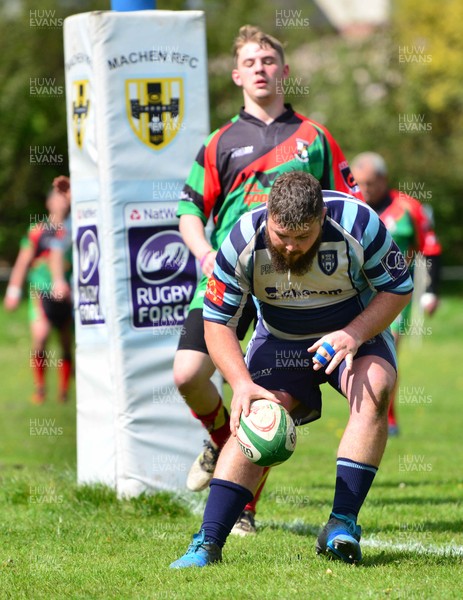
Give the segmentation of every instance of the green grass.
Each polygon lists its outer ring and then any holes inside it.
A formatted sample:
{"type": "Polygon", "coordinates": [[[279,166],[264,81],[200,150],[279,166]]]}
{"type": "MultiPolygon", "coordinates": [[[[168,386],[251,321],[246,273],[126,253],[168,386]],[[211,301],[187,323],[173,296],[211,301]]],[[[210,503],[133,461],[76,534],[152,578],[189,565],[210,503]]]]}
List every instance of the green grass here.
{"type": "MultiPolygon", "coordinates": [[[[253,539],[230,538],[225,548],[223,564],[200,570],[170,571],[167,565],[184,552],[192,533],[198,529],[206,493],[201,493],[199,509],[191,513],[192,496],[172,497],[164,493],[120,502],[113,491],[102,486],[76,486],[75,443],[75,401],[63,407],[55,402],[53,393],[44,407],[33,407],[28,400],[33,387],[29,366],[29,341],[24,305],[14,316],[0,311],[0,371],[2,386],[0,436],[0,598],[145,599],[199,599],[351,598],[418,599],[463,598],[462,417],[463,378],[461,337],[463,314],[460,297],[447,297],[436,316],[425,324],[431,329],[418,346],[406,339],[400,353],[402,402],[398,407],[402,436],[389,441],[384,459],[362,513],[364,563],[358,567],[328,562],[314,554],[315,535],[328,516],[332,503],[336,449],[348,415],[345,401],[325,385],[323,420],[300,430],[295,457],[271,473],[258,513],[259,534],[253,539]],[[50,419],[57,435],[30,435],[35,419],[50,419]]],[[[51,393],[56,382],[50,379],[51,393]]]]}

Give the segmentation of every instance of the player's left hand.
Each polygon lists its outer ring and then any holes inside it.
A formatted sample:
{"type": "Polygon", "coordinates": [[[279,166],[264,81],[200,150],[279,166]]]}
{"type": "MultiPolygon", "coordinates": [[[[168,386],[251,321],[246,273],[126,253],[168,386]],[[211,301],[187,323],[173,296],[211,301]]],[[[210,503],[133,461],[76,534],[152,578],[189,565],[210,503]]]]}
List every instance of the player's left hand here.
{"type": "Polygon", "coordinates": [[[63,301],[71,297],[71,290],[69,284],[64,280],[58,280],[53,283],[52,290],[52,294],[51,292],[52,298],[56,301],[63,301]]]}
{"type": "Polygon", "coordinates": [[[324,336],[307,349],[310,352],[315,352],[313,359],[313,368],[315,371],[326,367],[326,373],[330,375],[345,358],[346,362],[346,367],[349,372],[352,369],[353,359],[360,345],[360,343],[347,330],[339,330],[324,336]]]}
{"type": "Polygon", "coordinates": [[[439,304],[439,300],[436,294],[430,292],[426,292],[421,296],[420,301],[421,308],[430,316],[434,314],[439,304]]]}
{"type": "Polygon", "coordinates": [[[204,260],[201,268],[203,272],[207,277],[211,276],[214,268],[216,255],[217,255],[217,252],[213,250],[210,250],[204,258],[204,260]]]}

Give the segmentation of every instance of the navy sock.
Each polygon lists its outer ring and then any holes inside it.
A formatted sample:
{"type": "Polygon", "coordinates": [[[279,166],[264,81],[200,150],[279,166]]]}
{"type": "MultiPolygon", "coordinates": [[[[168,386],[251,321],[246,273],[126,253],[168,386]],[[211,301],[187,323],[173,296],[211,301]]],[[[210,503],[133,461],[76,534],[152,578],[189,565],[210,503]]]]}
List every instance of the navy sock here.
{"type": "Polygon", "coordinates": [[[344,515],[351,515],[356,518],[372,484],[377,471],[377,467],[359,462],[353,461],[347,458],[337,458],[337,471],[335,491],[332,513],[344,515]]]}
{"type": "Polygon", "coordinates": [[[201,528],[205,530],[205,539],[216,544],[222,548],[237,519],[248,502],[253,499],[253,494],[246,488],[238,484],[225,480],[213,478],[210,483],[210,492],[205,509],[201,528]]]}

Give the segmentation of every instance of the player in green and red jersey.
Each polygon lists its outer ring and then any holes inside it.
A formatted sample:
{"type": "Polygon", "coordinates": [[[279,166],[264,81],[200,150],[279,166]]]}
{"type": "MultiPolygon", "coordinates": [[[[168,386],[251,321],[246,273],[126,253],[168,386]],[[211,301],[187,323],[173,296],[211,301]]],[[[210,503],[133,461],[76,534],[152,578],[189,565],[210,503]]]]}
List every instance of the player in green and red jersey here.
{"type": "MultiPolygon", "coordinates": [[[[181,232],[186,244],[201,264],[203,275],[194,297],[174,362],[174,376],[177,387],[194,414],[208,430],[211,438],[190,471],[186,486],[195,491],[205,488],[212,477],[219,451],[230,435],[229,417],[218,391],[210,379],[215,369],[205,344],[202,310],[207,281],[212,271],[216,253],[222,242],[241,215],[267,200],[273,181],[284,172],[297,170],[312,173],[321,183],[323,188],[334,189],[361,197],[346,160],[336,141],[324,127],[294,112],[290,105],[285,105],[282,87],[289,74],[289,67],[285,64],[283,48],[279,41],[255,27],[243,26],[234,45],[235,67],[232,72],[232,79],[243,91],[244,107],[237,116],[209,136],[200,150],[184,188],[178,209],[181,232]],[[205,226],[211,215],[214,228],[209,242],[206,235],[205,226]]],[[[251,299],[237,330],[241,340],[256,313],[251,299]]],[[[254,504],[246,507],[246,512],[254,513],[259,491],[255,495],[254,504]]]]}
{"type": "MultiPolygon", "coordinates": [[[[19,304],[22,294],[22,287],[27,275],[29,287],[29,316],[32,340],[31,365],[33,369],[35,384],[35,391],[31,400],[38,405],[45,401],[45,381],[46,367],[56,363],[59,368],[59,391],[58,400],[62,402],[67,399],[71,370],[72,314],[72,302],[68,299],[57,299],[53,290],[53,284],[49,266],[50,252],[55,239],[65,233],[67,225],[66,218],[69,213],[70,206],[69,199],[55,185],[47,198],[46,204],[48,215],[41,215],[30,228],[28,234],[21,240],[19,253],[12,271],[3,304],[7,310],[15,310],[19,304]],[[48,359],[46,352],[46,343],[52,326],[58,329],[63,355],[59,360],[48,359]]],[[[68,263],[67,273],[70,274],[70,263],[68,263]]]]}
{"type": "MultiPolygon", "coordinates": [[[[437,289],[438,283],[439,257],[441,253],[441,247],[433,230],[431,221],[421,203],[414,198],[398,190],[389,188],[386,163],[381,155],[371,152],[364,152],[355,157],[352,163],[352,170],[365,200],[378,214],[406,259],[412,269],[417,253],[421,253],[426,258],[427,278],[427,286],[425,294],[421,297],[423,309],[430,315],[434,312],[438,304],[437,289]]],[[[406,333],[411,322],[411,304],[410,302],[393,323],[391,327],[397,348],[398,347],[400,333],[406,333]]],[[[389,411],[389,435],[398,435],[398,428],[395,407],[396,387],[391,395],[389,411]]]]}

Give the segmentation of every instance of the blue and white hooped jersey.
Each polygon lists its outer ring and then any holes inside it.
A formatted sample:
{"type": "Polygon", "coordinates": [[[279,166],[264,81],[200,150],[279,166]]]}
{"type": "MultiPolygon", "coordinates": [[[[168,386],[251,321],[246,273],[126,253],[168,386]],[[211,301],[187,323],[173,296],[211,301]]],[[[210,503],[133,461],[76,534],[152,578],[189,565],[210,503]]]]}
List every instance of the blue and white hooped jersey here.
{"type": "Polygon", "coordinates": [[[224,241],[217,255],[214,271],[208,283],[203,312],[205,320],[236,327],[248,294],[253,294],[259,306],[259,317],[268,331],[280,338],[293,339],[317,337],[344,327],[363,311],[378,291],[407,295],[414,288],[404,257],[376,213],[365,204],[342,192],[322,191],[327,212],[323,225],[322,240],[316,257],[310,270],[302,276],[275,272],[265,240],[267,209],[264,205],[242,216],[224,241]]]}

